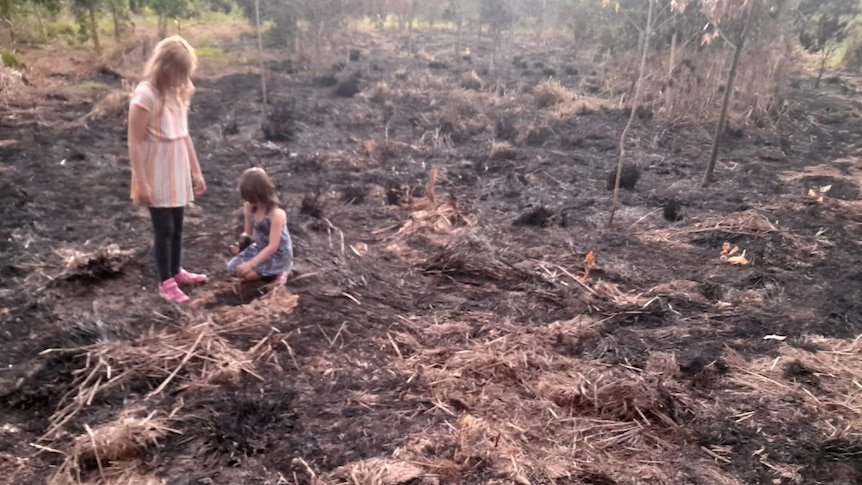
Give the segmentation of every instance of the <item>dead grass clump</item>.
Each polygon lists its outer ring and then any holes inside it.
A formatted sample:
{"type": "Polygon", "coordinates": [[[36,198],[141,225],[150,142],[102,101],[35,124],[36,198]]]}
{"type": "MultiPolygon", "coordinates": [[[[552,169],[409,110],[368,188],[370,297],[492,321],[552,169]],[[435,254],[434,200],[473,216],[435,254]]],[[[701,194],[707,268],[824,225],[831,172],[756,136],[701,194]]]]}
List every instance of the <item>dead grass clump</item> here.
{"type": "Polygon", "coordinates": [[[425,228],[430,228],[433,232],[449,234],[458,229],[473,226],[477,223],[474,216],[463,214],[458,207],[457,200],[451,196],[441,200],[420,199],[412,202],[406,208],[412,211],[410,217],[391,238],[403,238],[408,237],[425,228]]]}
{"type": "Polygon", "coordinates": [[[131,91],[125,87],[119,90],[114,90],[108,93],[102,100],[95,104],[89,113],[85,116],[85,120],[119,119],[125,117],[127,114],[129,106],[131,91]]]}
{"type": "Polygon", "coordinates": [[[461,87],[466,90],[481,91],[484,87],[485,83],[479,76],[475,70],[473,70],[468,74],[464,75],[461,82],[461,87]]]}
{"type": "Polygon", "coordinates": [[[473,234],[464,234],[444,248],[441,252],[434,256],[426,263],[424,270],[429,273],[438,273],[453,276],[464,276],[501,281],[508,280],[518,280],[525,281],[529,279],[531,275],[523,270],[519,269],[497,257],[496,252],[487,240],[473,234]]]}
{"type": "Polygon", "coordinates": [[[526,145],[536,147],[545,145],[549,139],[553,138],[554,132],[549,126],[538,125],[532,124],[523,131],[523,141],[526,145]]]}
{"type": "Polygon", "coordinates": [[[610,102],[594,97],[584,96],[557,104],[553,109],[552,116],[560,120],[564,120],[576,116],[581,116],[604,112],[612,111],[617,108],[610,102]]]}
{"type": "Polygon", "coordinates": [[[96,459],[105,463],[116,461],[126,461],[140,457],[147,446],[154,443],[169,432],[177,432],[168,427],[168,420],[155,417],[156,411],[145,417],[138,417],[132,416],[127,413],[116,421],[92,429],[86,434],[76,437],[74,441],[74,455],[80,460],[96,459]]]}
{"type": "Polygon", "coordinates": [[[386,100],[390,97],[391,93],[390,87],[387,83],[383,82],[378,82],[373,88],[369,96],[369,101],[373,103],[381,104],[386,102],[386,100]]]}
{"type": "Polygon", "coordinates": [[[59,409],[50,417],[50,425],[42,439],[52,439],[65,425],[100,394],[133,381],[144,382],[160,379],[160,385],[151,391],[148,396],[160,394],[174,381],[181,381],[180,388],[188,389],[211,384],[238,384],[243,374],[257,377],[253,363],[266,354],[268,350],[260,346],[244,351],[234,348],[224,336],[228,333],[267,324],[274,314],[290,313],[296,303],[295,296],[280,287],[271,298],[262,298],[242,307],[231,307],[210,316],[207,320],[190,322],[183,328],[173,331],[155,331],[131,341],[104,342],[80,348],[46,350],[42,354],[59,353],[74,354],[82,357],[84,365],[74,373],[75,377],[68,392],[61,397],[59,409]]]}
{"type": "Polygon", "coordinates": [[[518,152],[516,148],[506,141],[492,143],[490,154],[490,159],[501,160],[513,160],[517,158],[518,152]]]}
{"type": "Polygon", "coordinates": [[[480,97],[474,92],[463,89],[456,89],[451,92],[450,97],[456,113],[463,117],[473,117],[480,113],[481,109],[480,108],[482,101],[480,97]]]}
{"type": "MultiPolygon", "coordinates": [[[[92,429],[85,424],[86,432],[74,438],[71,451],[55,475],[53,483],[77,483],[72,477],[80,479],[82,471],[98,468],[101,483],[126,483],[136,465],[136,461],[141,458],[147,448],[169,433],[179,433],[169,427],[170,417],[156,417],[156,410],[143,418],[137,411],[124,411],[116,420],[92,429]],[[119,462],[128,462],[123,466],[119,462]]],[[[135,483],[149,483],[144,481],[135,483]]]]}
{"type": "Polygon", "coordinates": [[[495,132],[494,132],[496,139],[511,142],[515,142],[518,137],[519,131],[512,116],[498,118],[495,122],[495,132]]]}
{"type": "Polygon", "coordinates": [[[577,373],[565,374],[550,374],[541,378],[536,388],[539,395],[553,402],[559,407],[570,410],[575,414],[593,416],[598,418],[621,421],[659,422],[669,426],[677,426],[671,417],[670,398],[667,392],[655,380],[646,378],[641,374],[619,368],[610,368],[600,367],[586,368],[580,367],[577,373]]]}
{"type": "Polygon", "coordinates": [[[780,415],[788,402],[800,402],[811,411],[820,415],[822,423],[831,422],[823,430],[838,439],[862,432],[862,391],[859,384],[862,380],[862,335],[850,341],[816,337],[809,337],[809,342],[822,350],[812,352],[781,343],[778,358],[764,357],[749,361],[735,352],[727,351],[725,360],[731,371],[729,379],[738,387],[763,396],[769,396],[774,412],[780,415]]]}
{"type": "Polygon", "coordinates": [[[4,104],[8,104],[8,99],[17,97],[19,93],[24,87],[23,77],[21,73],[14,69],[4,66],[0,62],[0,99],[2,99],[4,104]]]}
{"type": "Polygon", "coordinates": [[[796,236],[772,223],[767,216],[757,209],[748,210],[729,214],[727,216],[714,218],[695,224],[690,227],[668,230],[663,229],[647,231],[639,234],[642,239],[653,241],[670,242],[676,242],[680,239],[713,232],[733,235],[756,236],[764,236],[770,234],[778,234],[783,238],[789,247],[800,247],[800,242],[796,236]]]}
{"type": "Polygon", "coordinates": [[[348,483],[356,485],[397,485],[409,483],[423,484],[432,482],[425,480],[426,471],[415,464],[394,460],[388,460],[381,458],[372,458],[370,459],[345,465],[335,470],[326,477],[326,483],[348,483]]]}
{"type": "Polygon", "coordinates": [[[296,120],[297,116],[296,103],[294,99],[288,102],[278,102],[267,114],[261,126],[262,131],[266,140],[277,142],[289,142],[294,140],[298,132],[298,128],[296,120]]]}
{"type": "Polygon", "coordinates": [[[421,144],[437,149],[451,148],[453,145],[452,134],[444,132],[442,128],[438,127],[433,130],[429,130],[423,133],[419,140],[421,144]]]}
{"type": "Polygon", "coordinates": [[[572,99],[573,96],[558,80],[551,79],[540,82],[533,91],[535,101],[538,108],[544,108],[558,104],[572,99]]]}
{"type": "Polygon", "coordinates": [[[72,249],[57,251],[62,256],[64,269],[60,277],[70,280],[82,279],[87,280],[98,280],[115,276],[123,271],[124,267],[134,254],[134,250],[123,250],[116,244],[110,244],[88,253],[72,249]]]}
{"type": "Polygon", "coordinates": [[[111,466],[107,466],[97,472],[94,477],[92,472],[88,478],[83,481],[77,477],[67,473],[62,474],[58,473],[53,476],[48,483],[50,485],[168,485],[167,481],[152,474],[145,471],[146,467],[141,460],[137,460],[128,463],[122,462],[111,466]]]}
{"type": "MultiPolygon", "coordinates": [[[[241,327],[262,325],[274,320],[280,316],[290,314],[298,304],[299,297],[283,287],[273,288],[270,292],[243,305],[224,307],[211,316],[216,323],[230,327],[241,327]]],[[[235,375],[239,375],[243,368],[237,368],[235,375]]],[[[238,363],[240,360],[235,360],[230,363],[238,363]]]]}
{"type": "Polygon", "coordinates": [[[327,201],[321,192],[314,192],[312,193],[305,194],[301,202],[299,214],[307,215],[316,219],[324,219],[326,212],[327,201]]]}

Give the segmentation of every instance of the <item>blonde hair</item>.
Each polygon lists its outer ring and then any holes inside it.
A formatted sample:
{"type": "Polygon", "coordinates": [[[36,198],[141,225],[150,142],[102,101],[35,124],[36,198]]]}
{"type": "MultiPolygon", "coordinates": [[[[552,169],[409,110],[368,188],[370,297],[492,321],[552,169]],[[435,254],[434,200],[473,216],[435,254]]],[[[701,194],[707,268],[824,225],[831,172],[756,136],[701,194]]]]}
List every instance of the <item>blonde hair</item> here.
{"type": "Polygon", "coordinates": [[[197,60],[194,50],[186,40],[179,36],[172,36],[164,39],[157,44],[145,67],[143,79],[149,82],[163,100],[168,95],[174,96],[183,105],[188,106],[194,91],[194,87],[191,80],[191,76],[197,67],[197,60]]]}

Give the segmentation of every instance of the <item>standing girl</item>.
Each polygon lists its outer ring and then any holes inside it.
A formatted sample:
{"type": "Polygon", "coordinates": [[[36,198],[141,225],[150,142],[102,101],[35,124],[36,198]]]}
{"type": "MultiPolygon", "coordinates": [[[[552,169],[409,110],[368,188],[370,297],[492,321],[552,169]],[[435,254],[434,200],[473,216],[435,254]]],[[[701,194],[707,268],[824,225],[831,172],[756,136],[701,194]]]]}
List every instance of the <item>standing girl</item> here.
{"type": "Polygon", "coordinates": [[[262,168],[250,168],[242,174],[239,184],[240,195],[244,201],[244,231],[238,243],[232,245],[231,251],[234,256],[228,264],[229,272],[245,280],[256,280],[266,277],[275,277],[278,284],[283,284],[293,264],[293,252],[291,239],[286,224],[286,213],[281,207],[272,181],[262,168]]]}
{"type": "Polygon", "coordinates": [[[190,298],[177,286],[205,283],[207,276],[188,272],[181,268],[182,232],[185,206],[192,201],[195,195],[202,196],[206,188],[194,146],[189,134],[187,117],[190,102],[194,89],[191,78],[197,63],[193,48],[182,37],[172,36],[159,42],[146,66],[143,80],[136,88],[131,97],[128,121],[128,144],[132,170],[131,196],[133,201],[149,208],[154,231],[154,252],[160,280],[159,292],[162,297],[175,303],[185,303],[190,298]]]}

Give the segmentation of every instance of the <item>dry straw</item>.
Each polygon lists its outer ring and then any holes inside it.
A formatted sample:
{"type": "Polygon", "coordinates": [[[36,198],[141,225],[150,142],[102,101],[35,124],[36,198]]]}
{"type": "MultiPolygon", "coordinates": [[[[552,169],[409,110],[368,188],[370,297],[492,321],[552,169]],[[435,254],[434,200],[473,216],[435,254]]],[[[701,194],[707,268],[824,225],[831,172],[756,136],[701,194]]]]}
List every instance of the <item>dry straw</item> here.
{"type": "Polygon", "coordinates": [[[268,324],[273,314],[290,313],[297,303],[297,297],[283,288],[278,288],[267,297],[247,305],[218,311],[204,318],[191,316],[184,326],[175,330],[159,330],[130,341],[104,342],[81,348],[69,349],[49,349],[42,353],[69,353],[82,356],[85,364],[76,371],[71,388],[61,399],[61,405],[51,418],[49,427],[42,439],[52,439],[82,410],[90,405],[97,396],[109,390],[121,387],[131,382],[159,379],[161,383],[147,395],[148,399],[162,393],[171,386],[176,390],[212,385],[238,385],[244,373],[259,379],[255,371],[255,362],[264,357],[272,350],[264,344],[272,341],[271,335],[247,352],[233,347],[225,337],[229,333],[268,324]]]}
{"type": "Polygon", "coordinates": [[[145,416],[134,410],[126,410],[116,420],[94,428],[84,424],[85,433],[74,438],[71,452],[53,477],[52,484],[81,483],[81,471],[94,465],[98,470],[98,477],[94,483],[116,485],[124,483],[161,483],[152,477],[143,477],[137,474],[138,462],[147,448],[169,433],[179,433],[168,426],[172,416],[157,417],[155,411],[145,416]]]}

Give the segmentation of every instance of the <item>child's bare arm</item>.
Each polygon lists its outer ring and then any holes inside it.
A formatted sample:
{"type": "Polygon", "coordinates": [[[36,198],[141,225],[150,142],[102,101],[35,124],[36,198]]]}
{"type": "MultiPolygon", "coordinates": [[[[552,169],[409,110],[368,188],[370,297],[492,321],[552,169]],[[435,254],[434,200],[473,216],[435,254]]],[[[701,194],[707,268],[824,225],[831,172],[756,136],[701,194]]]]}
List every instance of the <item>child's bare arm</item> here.
{"type": "Polygon", "coordinates": [[[235,256],[251,245],[252,241],[251,237],[252,227],[252,220],[250,204],[244,202],[243,209],[244,220],[243,227],[243,232],[237,242],[233,243],[230,247],[230,251],[233,256],[235,256]]]}
{"type": "Polygon", "coordinates": [[[251,237],[253,231],[252,218],[253,220],[252,211],[252,205],[245,201],[244,206],[244,230],[243,235],[251,237]]]}
{"type": "Polygon", "coordinates": [[[184,141],[188,153],[195,195],[202,195],[206,190],[206,184],[203,177],[199,161],[194,144],[190,136],[186,136],[184,141]]]}
{"type": "Polygon", "coordinates": [[[128,142],[129,154],[133,176],[136,184],[138,184],[138,192],[141,204],[149,205],[152,201],[152,190],[148,183],[144,170],[144,156],[142,148],[147,135],[147,128],[151,114],[148,110],[137,104],[130,105],[128,124],[128,142]]]}

